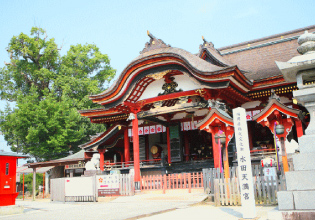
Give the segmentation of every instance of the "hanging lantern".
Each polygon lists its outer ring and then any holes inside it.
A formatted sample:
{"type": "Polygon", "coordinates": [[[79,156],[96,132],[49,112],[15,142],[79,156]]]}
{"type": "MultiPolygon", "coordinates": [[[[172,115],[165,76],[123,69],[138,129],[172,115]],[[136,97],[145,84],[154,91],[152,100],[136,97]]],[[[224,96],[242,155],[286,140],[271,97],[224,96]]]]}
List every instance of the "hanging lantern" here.
{"type": "Polygon", "coordinates": [[[226,140],[226,137],[224,133],[223,133],[220,135],[216,134],[215,137],[216,142],[218,142],[219,138],[220,139],[220,143],[223,144],[225,144],[226,140]]]}
{"type": "Polygon", "coordinates": [[[285,129],[283,125],[279,124],[277,126],[276,124],[275,131],[277,135],[279,135],[283,134],[285,129]]]}

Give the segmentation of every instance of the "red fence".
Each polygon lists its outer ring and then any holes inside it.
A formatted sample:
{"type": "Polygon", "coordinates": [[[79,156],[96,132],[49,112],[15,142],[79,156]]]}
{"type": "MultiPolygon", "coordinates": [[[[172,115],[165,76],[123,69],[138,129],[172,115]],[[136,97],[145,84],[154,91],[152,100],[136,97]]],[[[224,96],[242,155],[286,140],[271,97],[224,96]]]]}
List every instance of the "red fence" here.
{"type": "Polygon", "coordinates": [[[203,174],[201,173],[182,173],[180,174],[176,174],[158,175],[142,176],[141,179],[141,190],[163,190],[163,193],[165,193],[165,190],[180,189],[188,189],[190,194],[192,188],[203,188],[203,174]]]}

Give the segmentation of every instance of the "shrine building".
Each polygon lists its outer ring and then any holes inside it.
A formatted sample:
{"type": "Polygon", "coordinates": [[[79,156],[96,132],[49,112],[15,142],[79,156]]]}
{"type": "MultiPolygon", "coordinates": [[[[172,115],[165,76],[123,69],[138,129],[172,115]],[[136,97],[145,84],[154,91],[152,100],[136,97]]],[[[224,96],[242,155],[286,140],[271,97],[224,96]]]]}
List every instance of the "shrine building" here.
{"type": "Polygon", "coordinates": [[[283,143],[287,144],[295,142],[298,147],[298,137],[302,136],[309,119],[307,110],[296,103],[292,95],[292,91],[297,90],[296,82],[286,82],[275,61],[286,61],[297,55],[298,37],[307,30],[311,32],[315,32],[315,25],[221,48],[215,48],[213,43],[202,37],[202,43],[197,54],[193,54],[182,49],[173,47],[148,32],[149,41],[137,57],[128,64],[111,87],[101,93],[90,96],[91,101],[100,105],[99,109],[79,110],[81,115],[90,119],[91,123],[98,123],[105,124],[108,130],[93,137],[90,141],[80,146],[90,158],[94,152],[100,152],[100,170],[115,168],[123,170],[134,169],[136,183],[140,182],[140,176],[153,170],[167,172],[173,172],[186,164],[186,168],[219,167],[227,168],[232,165],[236,154],[232,109],[242,107],[246,109],[249,135],[249,144],[254,158],[255,152],[264,152],[275,151],[274,130],[273,123],[282,125],[286,133],[280,137],[282,142],[281,147],[283,157],[287,155],[283,143]]]}

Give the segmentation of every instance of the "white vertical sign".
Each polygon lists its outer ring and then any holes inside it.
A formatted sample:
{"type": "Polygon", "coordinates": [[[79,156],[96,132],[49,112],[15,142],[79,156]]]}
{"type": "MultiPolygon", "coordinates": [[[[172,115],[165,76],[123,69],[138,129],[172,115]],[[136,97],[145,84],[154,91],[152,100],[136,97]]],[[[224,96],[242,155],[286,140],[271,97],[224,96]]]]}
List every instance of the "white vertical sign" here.
{"type": "Polygon", "coordinates": [[[243,218],[255,218],[256,216],[255,199],[253,187],[253,182],[251,164],[250,152],[249,145],[248,132],[245,109],[240,107],[233,110],[233,118],[235,133],[235,138],[237,151],[238,171],[238,176],[241,192],[241,198],[243,218]]]}

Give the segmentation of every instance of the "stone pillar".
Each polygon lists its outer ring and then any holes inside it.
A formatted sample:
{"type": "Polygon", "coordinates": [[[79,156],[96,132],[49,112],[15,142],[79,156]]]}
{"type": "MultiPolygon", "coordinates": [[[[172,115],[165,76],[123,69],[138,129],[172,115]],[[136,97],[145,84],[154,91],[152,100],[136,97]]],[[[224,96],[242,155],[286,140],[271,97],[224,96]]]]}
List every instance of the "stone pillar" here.
{"type": "Polygon", "coordinates": [[[46,172],[45,179],[45,188],[46,194],[50,194],[49,181],[49,174],[50,173],[46,172]]]}
{"type": "Polygon", "coordinates": [[[33,184],[32,189],[33,187],[32,191],[34,191],[32,193],[33,201],[35,201],[36,191],[36,167],[34,167],[33,170],[33,184]]]}
{"type": "Polygon", "coordinates": [[[140,190],[140,164],[139,147],[139,142],[138,127],[138,123],[137,114],[134,114],[134,118],[135,117],[132,122],[133,141],[133,145],[134,163],[134,172],[135,188],[136,190],[140,190]]]}
{"type": "Polygon", "coordinates": [[[302,210],[305,219],[312,219],[312,212],[314,216],[315,205],[314,201],[315,195],[315,118],[315,86],[314,82],[315,72],[315,35],[306,31],[305,34],[301,35],[298,40],[299,45],[298,52],[303,55],[294,57],[287,62],[277,62],[278,67],[282,72],[286,81],[291,82],[296,82],[299,89],[293,92],[293,96],[300,104],[304,105],[310,114],[310,122],[304,136],[300,137],[299,138],[300,153],[294,155],[293,157],[294,171],[290,171],[286,173],[286,177],[287,191],[278,192],[278,198],[279,210],[290,210],[292,218],[297,219],[302,210]]]}

